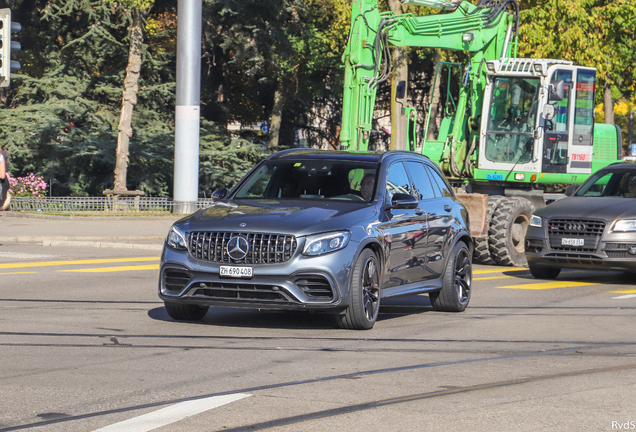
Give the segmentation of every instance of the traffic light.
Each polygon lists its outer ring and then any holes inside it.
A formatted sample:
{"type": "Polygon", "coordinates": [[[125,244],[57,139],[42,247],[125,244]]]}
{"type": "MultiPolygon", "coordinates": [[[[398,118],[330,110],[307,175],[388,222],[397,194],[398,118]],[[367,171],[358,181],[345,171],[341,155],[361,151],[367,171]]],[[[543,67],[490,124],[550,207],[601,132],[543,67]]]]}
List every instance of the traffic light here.
{"type": "Polygon", "coordinates": [[[0,87],[5,87],[9,86],[11,73],[20,70],[21,66],[19,62],[11,60],[11,51],[16,51],[21,49],[20,42],[11,42],[11,33],[16,32],[21,30],[21,25],[11,21],[11,10],[7,8],[3,9],[0,9],[0,87]]]}

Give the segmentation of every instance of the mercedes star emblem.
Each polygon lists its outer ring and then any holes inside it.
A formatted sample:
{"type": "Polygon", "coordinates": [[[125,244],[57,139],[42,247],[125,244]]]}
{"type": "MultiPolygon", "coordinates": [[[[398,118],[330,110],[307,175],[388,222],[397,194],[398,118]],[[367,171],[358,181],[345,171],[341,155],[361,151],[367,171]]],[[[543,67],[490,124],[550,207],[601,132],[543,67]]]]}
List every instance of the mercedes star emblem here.
{"type": "Polygon", "coordinates": [[[226,248],[228,255],[234,260],[241,260],[245,258],[249,250],[249,246],[248,242],[244,237],[238,236],[233,236],[228,242],[226,248]]]}

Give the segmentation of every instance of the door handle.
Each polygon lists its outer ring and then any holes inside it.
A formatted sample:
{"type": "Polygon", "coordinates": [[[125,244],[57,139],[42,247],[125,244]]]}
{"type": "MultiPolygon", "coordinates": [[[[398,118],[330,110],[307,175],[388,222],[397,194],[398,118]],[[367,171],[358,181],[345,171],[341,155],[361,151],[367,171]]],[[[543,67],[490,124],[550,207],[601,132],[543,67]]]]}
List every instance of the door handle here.
{"type": "Polygon", "coordinates": [[[444,210],[447,212],[451,212],[452,208],[450,205],[444,205],[444,210]]]}
{"type": "Polygon", "coordinates": [[[418,209],[415,210],[415,214],[419,216],[423,215],[424,213],[424,211],[418,208],[418,209]]]}

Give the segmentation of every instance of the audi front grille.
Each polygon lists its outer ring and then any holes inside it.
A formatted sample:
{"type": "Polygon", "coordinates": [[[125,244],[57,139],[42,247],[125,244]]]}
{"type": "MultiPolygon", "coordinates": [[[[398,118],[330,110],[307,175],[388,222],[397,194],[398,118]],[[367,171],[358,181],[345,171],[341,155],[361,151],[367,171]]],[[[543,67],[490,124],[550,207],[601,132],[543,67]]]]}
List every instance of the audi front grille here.
{"type": "Polygon", "coordinates": [[[604,221],[575,219],[549,219],[547,228],[550,246],[550,250],[561,251],[594,252],[597,248],[606,225],[604,221]],[[576,238],[585,240],[584,247],[578,246],[562,245],[562,238],[576,238]]]}

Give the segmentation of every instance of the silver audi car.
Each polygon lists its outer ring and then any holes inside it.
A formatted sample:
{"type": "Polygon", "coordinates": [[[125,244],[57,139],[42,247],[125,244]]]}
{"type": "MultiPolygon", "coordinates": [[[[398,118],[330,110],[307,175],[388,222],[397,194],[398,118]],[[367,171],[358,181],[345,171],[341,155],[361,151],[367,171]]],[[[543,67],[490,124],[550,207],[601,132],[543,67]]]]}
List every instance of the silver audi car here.
{"type": "Polygon", "coordinates": [[[169,231],[162,254],[159,285],[159,294],[169,315],[176,320],[201,320],[212,306],[222,306],[279,310],[309,310],[333,313],[342,329],[371,329],[377,319],[381,300],[389,297],[428,293],[434,309],[442,311],[464,311],[471,297],[473,249],[466,210],[437,166],[424,156],[411,152],[362,153],[297,149],[278,152],[257,165],[231,190],[216,190],[214,204],[176,222],[169,231]]]}

